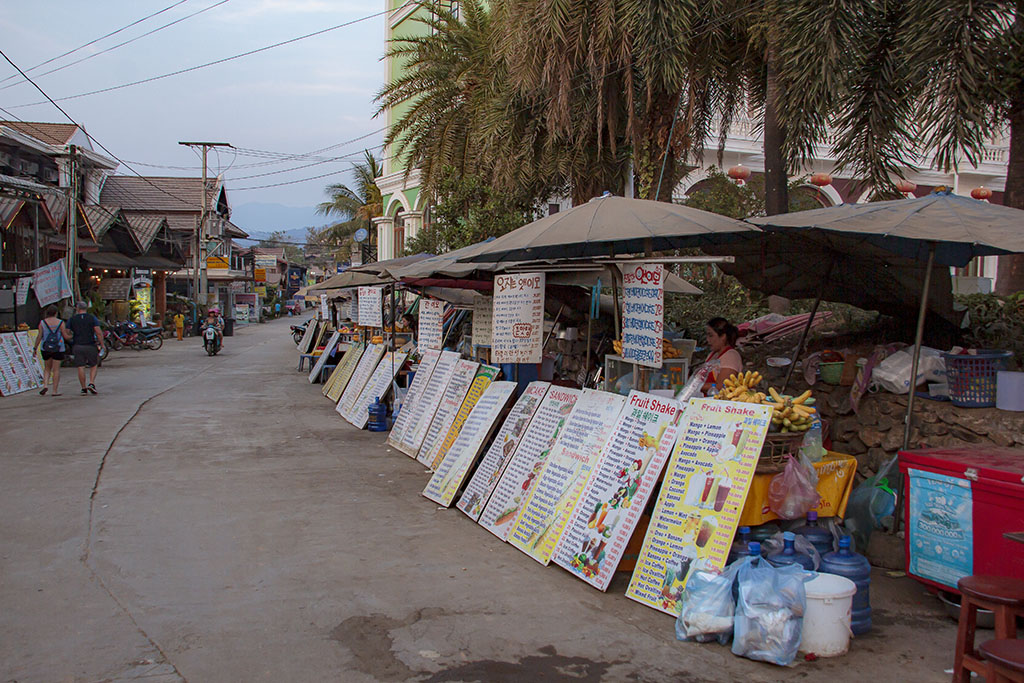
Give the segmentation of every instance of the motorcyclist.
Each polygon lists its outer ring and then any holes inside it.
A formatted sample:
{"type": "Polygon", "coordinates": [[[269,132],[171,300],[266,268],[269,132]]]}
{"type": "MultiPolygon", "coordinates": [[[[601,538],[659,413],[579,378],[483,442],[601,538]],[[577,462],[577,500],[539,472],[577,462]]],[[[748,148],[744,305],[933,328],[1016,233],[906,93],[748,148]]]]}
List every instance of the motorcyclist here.
{"type": "Polygon", "coordinates": [[[210,309],[208,315],[205,326],[215,329],[217,336],[217,348],[221,348],[223,339],[224,320],[220,315],[218,309],[210,309]]]}

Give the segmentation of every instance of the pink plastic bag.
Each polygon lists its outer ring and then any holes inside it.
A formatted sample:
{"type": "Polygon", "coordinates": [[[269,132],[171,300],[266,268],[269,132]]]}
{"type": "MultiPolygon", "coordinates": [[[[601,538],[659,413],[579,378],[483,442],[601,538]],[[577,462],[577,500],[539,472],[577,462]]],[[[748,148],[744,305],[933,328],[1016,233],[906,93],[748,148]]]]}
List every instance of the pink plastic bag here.
{"type": "Polygon", "coordinates": [[[820,498],[817,490],[818,476],[812,464],[803,457],[798,461],[791,456],[787,456],[788,460],[783,472],[775,476],[770,482],[768,492],[768,504],[770,509],[782,519],[796,519],[802,517],[810,510],[819,504],[820,498]]]}

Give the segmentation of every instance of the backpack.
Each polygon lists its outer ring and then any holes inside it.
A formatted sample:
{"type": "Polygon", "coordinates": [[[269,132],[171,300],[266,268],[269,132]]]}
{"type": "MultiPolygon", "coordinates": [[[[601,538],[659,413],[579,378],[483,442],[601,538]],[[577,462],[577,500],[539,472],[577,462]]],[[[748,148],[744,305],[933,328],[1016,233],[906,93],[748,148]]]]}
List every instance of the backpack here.
{"type": "Polygon", "coordinates": [[[60,321],[55,329],[51,329],[45,322],[43,323],[47,330],[47,333],[42,343],[42,351],[50,353],[56,353],[62,351],[62,343],[63,339],[60,331],[63,321],[60,321]]]}

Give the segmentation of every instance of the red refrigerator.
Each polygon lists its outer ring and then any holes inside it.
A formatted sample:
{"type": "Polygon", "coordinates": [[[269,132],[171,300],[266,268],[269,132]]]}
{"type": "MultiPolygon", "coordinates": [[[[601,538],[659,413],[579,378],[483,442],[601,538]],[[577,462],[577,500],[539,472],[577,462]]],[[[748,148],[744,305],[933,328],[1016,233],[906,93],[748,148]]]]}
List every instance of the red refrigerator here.
{"type": "Polygon", "coordinates": [[[903,476],[905,548],[908,574],[932,587],[956,591],[957,580],[963,576],[982,574],[1024,578],[1024,544],[1003,537],[1005,532],[1024,532],[1024,449],[989,447],[933,448],[899,452],[899,466],[903,476]]]}

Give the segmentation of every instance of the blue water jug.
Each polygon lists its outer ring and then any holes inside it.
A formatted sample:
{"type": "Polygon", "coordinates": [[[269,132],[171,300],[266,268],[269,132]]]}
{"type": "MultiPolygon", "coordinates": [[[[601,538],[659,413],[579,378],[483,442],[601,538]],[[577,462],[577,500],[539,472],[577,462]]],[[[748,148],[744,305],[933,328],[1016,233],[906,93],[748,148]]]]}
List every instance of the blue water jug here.
{"type": "Polygon", "coordinates": [[[819,571],[845,577],[853,581],[857,587],[857,591],[853,597],[851,630],[856,635],[861,635],[870,631],[871,627],[870,587],[871,569],[869,561],[863,556],[851,550],[851,540],[849,536],[844,536],[838,541],[839,549],[823,556],[819,571]]]}
{"type": "Polygon", "coordinates": [[[727,564],[730,564],[736,560],[748,554],[751,532],[749,526],[741,526],[738,530],[728,556],[727,564]]]}
{"type": "Polygon", "coordinates": [[[760,558],[761,554],[761,543],[753,541],[748,544],[748,556],[756,558],[760,558]]]}
{"type": "Polygon", "coordinates": [[[817,512],[813,510],[807,513],[806,521],[805,525],[792,529],[795,534],[804,536],[815,548],[821,556],[833,551],[833,537],[830,530],[819,525],[817,512]]]}
{"type": "Polygon", "coordinates": [[[386,415],[387,417],[387,409],[385,404],[380,402],[379,397],[375,397],[374,402],[368,407],[369,417],[368,427],[369,431],[381,432],[388,430],[386,415]]]}
{"type": "Polygon", "coordinates": [[[750,539],[761,543],[771,538],[776,534],[782,530],[777,522],[770,522],[758,526],[752,527],[750,539]]]}
{"type": "Polygon", "coordinates": [[[795,533],[787,531],[783,533],[784,548],[768,555],[766,559],[775,567],[780,567],[787,564],[798,564],[808,571],[814,571],[814,563],[813,558],[806,554],[795,549],[795,533]]]}

